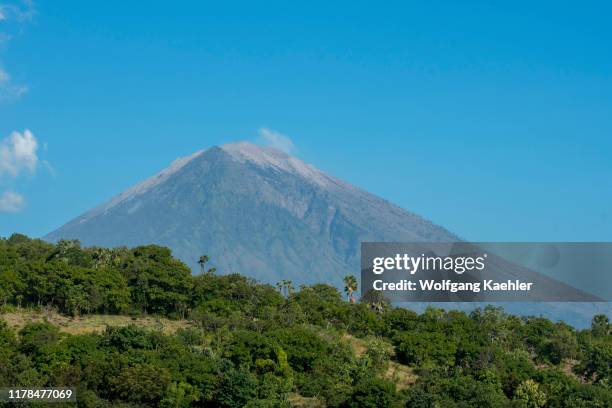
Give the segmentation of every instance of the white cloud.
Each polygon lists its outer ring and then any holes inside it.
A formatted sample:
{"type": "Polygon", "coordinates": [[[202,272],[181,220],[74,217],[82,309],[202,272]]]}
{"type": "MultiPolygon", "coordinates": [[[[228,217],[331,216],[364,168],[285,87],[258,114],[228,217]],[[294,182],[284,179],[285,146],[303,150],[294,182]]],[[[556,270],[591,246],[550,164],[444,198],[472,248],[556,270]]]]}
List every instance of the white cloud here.
{"type": "Polygon", "coordinates": [[[33,1],[29,0],[22,0],[20,5],[13,3],[10,4],[6,3],[0,4],[0,21],[14,20],[18,22],[30,21],[36,14],[36,9],[35,9],[33,1]]]}
{"type": "Polygon", "coordinates": [[[281,133],[271,129],[267,128],[260,128],[258,131],[259,136],[263,144],[268,146],[282,151],[289,154],[295,151],[295,146],[292,140],[287,136],[281,133]]]}
{"type": "Polygon", "coordinates": [[[15,131],[11,135],[0,141],[0,176],[7,175],[11,177],[16,177],[23,172],[27,172],[34,174],[39,162],[37,154],[38,146],[38,142],[36,138],[30,130],[27,129],[22,133],[15,131]]]}
{"type": "Polygon", "coordinates": [[[7,101],[13,100],[22,96],[29,91],[27,87],[23,85],[16,84],[11,80],[11,76],[4,70],[0,67],[0,101],[7,101]]]}
{"type": "MultiPolygon", "coordinates": [[[[31,0],[23,0],[19,2],[0,3],[0,27],[2,30],[0,33],[0,47],[4,47],[13,36],[5,31],[12,31],[13,34],[21,32],[23,24],[32,20],[36,13],[34,5],[31,0]]],[[[16,84],[11,78],[7,71],[0,67],[0,102],[8,101],[11,102],[27,93],[28,87],[20,84],[16,84]]]]}
{"type": "Polygon", "coordinates": [[[0,197],[0,212],[8,212],[13,213],[21,211],[25,206],[26,202],[23,196],[17,193],[10,191],[5,191],[0,197]]]}

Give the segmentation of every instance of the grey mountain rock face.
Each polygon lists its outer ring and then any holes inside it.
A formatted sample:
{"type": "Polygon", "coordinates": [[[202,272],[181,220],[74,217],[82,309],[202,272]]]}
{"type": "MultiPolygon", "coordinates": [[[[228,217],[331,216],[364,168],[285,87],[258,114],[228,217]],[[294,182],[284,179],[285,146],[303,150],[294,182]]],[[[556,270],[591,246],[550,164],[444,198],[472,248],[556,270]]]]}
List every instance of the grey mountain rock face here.
{"type": "Polygon", "coordinates": [[[154,243],[170,247],[176,255],[196,271],[199,255],[208,254],[221,273],[239,272],[265,282],[272,283],[282,279],[291,279],[294,284],[324,282],[340,287],[342,277],[348,274],[358,275],[360,241],[456,241],[456,236],[418,216],[369,193],[328,175],[305,163],[280,151],[243,142],[211,148],[177,160],[168,168],[98,207],[82,215],[45,237],[49,240],[78,239],[86,246],[132,246],[154,243]]]}

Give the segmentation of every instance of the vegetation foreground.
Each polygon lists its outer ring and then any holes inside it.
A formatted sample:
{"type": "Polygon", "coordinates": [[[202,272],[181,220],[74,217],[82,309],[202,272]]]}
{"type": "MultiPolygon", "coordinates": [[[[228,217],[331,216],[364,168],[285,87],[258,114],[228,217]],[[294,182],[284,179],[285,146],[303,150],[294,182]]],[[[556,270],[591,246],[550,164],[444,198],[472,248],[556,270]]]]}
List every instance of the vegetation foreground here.
{"type": "Polygon", "coordinates": [[[16,234],[0,242],[0,387],[51,387],[68,386],[76,389],[79,407],[125,406],[288,407],[292,406],[445,408],[450,407],[612,407],[612,329],[607,316],[594,316],[591,329],[578,331],[568,325],[537,317],[524,318],[508,315],[496,307],[468,313],[430,309],[420,315],[406,309],[394,308],[373,295],[354,303],[355,280],[347,277],[347,302],[334,287],[322,284],[294,289],[288,280],[274,286],[261,284],[240,275],[218,276],[206,268],[206,257],[201,257],[202,275],[192,276],[188,267],[171,256],[170,250],[153,245],[129,249],[82,248],[76,241],[62,241],[55,245],[16,234]]]}

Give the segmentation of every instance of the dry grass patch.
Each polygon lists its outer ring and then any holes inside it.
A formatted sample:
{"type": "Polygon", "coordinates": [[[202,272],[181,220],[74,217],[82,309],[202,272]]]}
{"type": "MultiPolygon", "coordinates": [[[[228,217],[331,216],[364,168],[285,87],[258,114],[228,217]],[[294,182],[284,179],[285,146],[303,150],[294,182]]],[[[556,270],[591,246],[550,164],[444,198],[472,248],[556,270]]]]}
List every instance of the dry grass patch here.
{"type": "MultiPolygon", "coordinates": [[[[413,368],[390,360],[388,369],[382,376],[382,378],[392,381],[396,384],[396,389],[399,391],[406,389],[416,383],[418,377],[413,368]]],[[[366,340],[360,339],[348,334],[344,334],[341,339],[346,342],[351,346],[357,357],[363,356],[368,350],[368,344],[366,340]]]]}
{"type": "Polygon", "coordinates": [[[297,393],[291,393],[288,395],[288,399],[292,407],[301,408],[322,408],[326,406],[317,398],[315,397],[304,397],[297,393]]]}
{"type": "Polygon", "coordinates": [[[77,317],[72,317],[64,316],[52,311],[44,311],[40,312],[29,310],[22,310],[14,312],[0,314],[0,318],[4,320],[12,327],[16,330],[21,330],[28,322],[41,322],[45,320],[54,325],[59,327],[61,332],[72,334],[100,333],[105,330],[107,326],[126,326],[132,324],[150,329],[163,331],[163,333],[170,334],[175,332],[180,328],[185,328],[190,327],[190,322],[183,320],[173,320],[157,317],[134,317],[118,315],[89,315],[77,317]]]}
{"type": "Polygon", "coordinates": [[[367,351],[367,343],[363,340],[355,337],[349,334],[345,334],[342,336],[342,340],[349,344],[352,348],[356,356],[359,357],[363,356],[367,351]]]}
{"type": "Polygon", "coordinates": [[[417,380],[417,376],[412,368],[402,364],[396,363],[398,362],[391,361],[388,368],[386,373],[384,374],[384,378],[393,381],[396,385],[396,389],[399,391],[406,389],[413,385],[417,380]]]}

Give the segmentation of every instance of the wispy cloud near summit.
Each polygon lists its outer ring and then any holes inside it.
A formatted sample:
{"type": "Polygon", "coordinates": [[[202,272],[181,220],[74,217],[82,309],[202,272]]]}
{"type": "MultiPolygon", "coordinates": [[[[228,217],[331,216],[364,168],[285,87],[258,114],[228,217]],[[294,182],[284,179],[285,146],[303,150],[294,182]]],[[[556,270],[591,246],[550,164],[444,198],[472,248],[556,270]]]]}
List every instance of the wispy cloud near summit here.
{"type": "Polygon", "coordinates": [[[282,151],[288,154],[295,152],[296,148],[292,140],[287,136],[281,133],[271,129],[267,128],[260,128],[258,131],[260,142],[265,145],[282,151]]]}

